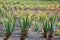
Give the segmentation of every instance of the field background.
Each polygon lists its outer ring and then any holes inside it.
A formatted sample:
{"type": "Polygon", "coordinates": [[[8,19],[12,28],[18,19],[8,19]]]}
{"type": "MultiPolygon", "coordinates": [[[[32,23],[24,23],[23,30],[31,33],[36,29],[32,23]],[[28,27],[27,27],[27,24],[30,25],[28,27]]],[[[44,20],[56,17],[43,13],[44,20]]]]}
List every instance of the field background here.
{"type": "MultiPolygon", "coordinates": [[[[34,9],[34,8],[38,8],[39,9],[41,5],[42,6],[42,5],[45,5],[48,6],[53,4],[53,5],[59,5],[60,6],[60,0],[0,0],[0,7],[2,11],[3,8],[5,11],[11,11],[12,13],[14,12],[15,13],[15,12],[22,11],[23,12],[23,10],[26,11],[26,10],[24,10],[25,8],[34,9]],[[19,10],[19,9],[23,9],[23,10],[19,10]],[[14,9],[15,7],[16,9],[14,9]],[[15,11],[15,10],[17,10],[15,11]],[[12,11],[14,11],[12,12],[12,11]],[[2,6],[1,5],[2,5],[2,6]],[[14,10],[13,9],[14,9],[14,10]]],[[[43,39],[43,38],[41,38],[40,33],[42,29],[42,26],[40,25],[40,27],[39,30],[37,32],[31,29],[33,29],[33,27],[31,27],[26,38],[26,40],[47,40],[47,39],[43,39]]],[[[12,33],[11,37],[9,38],[9,40],[19,40],[19,37],[20,37],[20,30],[18,25],[19,25],[19,20],[18,19],[16,20],[16,24],[15,25],[14,31],[12,33]]],[[[0,36],[2,35],[2,28],[3,28],[3,25],[2,24],[0,24],[0,36]]],[[[60,40],[60,37],[54,37],[54,39],[53,40],[60,40]]],[[[33,11],[35,13],[41,10],[36,10],[35,12],[34,10],[28,10],[28,11],[33,11]]],[[[54,11],[54,12],[57,12],[60,13],[60,9],[58,7],[59,11],[54,11]]],[[[44,11],[44,12],[52,12],[52,11],[44,11]]],[[[43,13],[43,10],[42,10],[43,13]]],[[[43,7],[42,8],[43,8],[43,7]]],[[[57,8],[56,9],[57,9],[57,8]]],[[[1,37],[0,37],[1,38],[1,37]]]]}

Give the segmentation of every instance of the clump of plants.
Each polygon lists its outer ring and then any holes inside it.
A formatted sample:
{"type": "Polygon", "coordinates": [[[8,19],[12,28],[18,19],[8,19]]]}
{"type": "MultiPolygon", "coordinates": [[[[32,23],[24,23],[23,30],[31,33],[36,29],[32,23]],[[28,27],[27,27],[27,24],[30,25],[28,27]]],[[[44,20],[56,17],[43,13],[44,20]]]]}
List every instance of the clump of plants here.
{"type": "Polygon", "coordinates": [[[19,17],[19,21],[21,32],[21,36],[20,40],[25,40],[25,38],[28,33],[28,31],[31,26],[32,20],[32,16],[33,14],[26,13],[22,13],[19,17]]]}
{"type": "Polygon", "coordinates": [[[47,32],[48,28],[47,30],[48,26],[48,20],[47,13],[40,13],[38,17],[40,22],[41,22],[43,26],[43,30],[44,34],[43,32],[43,37],[46,38],[47,36],[47,32]]]}
{"type": "Polygon", "coordinates": [[[14,16],[16,15],[11,16],[13,15],[10,14],[7,14],[6,17],[3,17],[3,27],[4,25],[3,32],[3,40],[8,40],[8,39],[13,31],[14,30],[15,20],[14,16]]]}
{"type": "Polygon", "coordinates": [[[56,17],[53,12],[52,14],[50,14],[49,20],[48,29],[49,31],[48,40],[52,40],[53,35],[55,27],[55,21],[56,17]]]}
{"type": "Polygon", "coordinates": [[[55,27],[54,29],[55,25],[55,21],[56,17],[53,12],[52,14],[46,15],[45,16],[43,19],[45,19],[41,22],[43,23],[43,28],[44,34],[43,32],[43,37],[46,38],[48,37],[48,40],[52,40],[53,35],[54,31],[55,27]],[[47,34],[48,32],[48,36],[47,34]]]}

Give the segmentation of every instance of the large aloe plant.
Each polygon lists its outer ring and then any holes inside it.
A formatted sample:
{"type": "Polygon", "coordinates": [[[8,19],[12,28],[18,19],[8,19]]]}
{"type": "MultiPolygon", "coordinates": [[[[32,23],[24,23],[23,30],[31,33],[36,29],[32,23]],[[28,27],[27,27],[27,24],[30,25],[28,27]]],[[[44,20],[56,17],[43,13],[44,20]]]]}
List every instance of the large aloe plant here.
{"type": "Polygon", "coordinates": [[[31,25],[32,20],[31,17],[32,16],[28,16],[30,15],[26,13],[22,15],[23,16],[19,18],[19,22],[21,30],[21,40],[25,40],[25,38],[29,29],[31,25]]]}
{"type": "Polygon", "coordinates": [[[50,32],[54,30],[55,21],[56,17],[54,14],[51,14],[49,19],[49,23],[50,27],[49,25],[49,30],[50,32]]]}
{"type": "Polygon", "coordinates": [[[54,29],[55,24],[55,20],[56,18],[54,14],[51,14],[50,17],[49,22],[49,26],[48,24],[49,28],[48,26],[49,32],[48,39],[51,40],[52,40],[53,34],[55,27],[54,29]]]}
{"type": "Polygon", "coordinates": [[[31,21],[28,17],[28,15],[25,15],[24,18],[20,18],[20,20],[19,21],[21,30],[24,31],[28,30],[29,26],[30,28],[31,22],[31,21]]]}
{"type": "Polygon", "coordinates": [[[49,18],[47,14],[43,14],[43,16],[42,14],[40,19],[42,20],[43,28],[44,34],[43,32],[43,37],[46,38],[47,37],[48,25],[48,18],[49,18]]]}
{"type": "Polygon", "coordinates": [[[11,34],[14,29],[15,21],[14,17],[9,14],[10,15],[6,17],[8,18],[4,17],[3,20],[3,24],[4,26],[3,31],[4,29],[3,34],[3,38],[4,36],[3,40],[7,40],[11,34]]]}

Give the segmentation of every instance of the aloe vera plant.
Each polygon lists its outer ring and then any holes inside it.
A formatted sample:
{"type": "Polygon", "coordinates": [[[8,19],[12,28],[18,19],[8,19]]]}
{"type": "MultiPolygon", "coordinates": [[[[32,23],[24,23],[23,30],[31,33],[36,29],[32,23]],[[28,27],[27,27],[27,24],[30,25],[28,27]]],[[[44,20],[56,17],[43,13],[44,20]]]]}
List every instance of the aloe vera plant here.
{"type": "MultiPolygon", "coordinates": [[[[56,16],[53,14],[51,14],[49,21],[50,24],[48,25],[52,25],[51,26],[53,29],[52,30],[54,30],[55,22],[56,16]]],[[[50,30],[51,32],[51,28],[50,30]]],[[[50,28],[50,27],[49,27],[49,28],[50,28]]]]}
{"type": "Polygon", "coordinates": [[[48,40],[52,40],[53,35],[54,31],[55,21],[56,18],[54,14],[51,14],[50,16],[49,23],[48,27],[49,26],[48,28],[49,30],[48,40]]]}
{"type": "Polygon", "coordinates": [[[3,26],[4,24],[3,33],[3,40],[7,40],[11,34],[14,29],[15,21],[14,17],[9,14],[10,15],[6,17],[8,18],[4,17],[3,20],[3,26]]]}
{"type": "Polygon", "coordinates": [[[43,37],[46,38],[47,37],[47,33],[48,27],[48,18],[47,14],[41,14],[40,17],[40,21],[42,21],[43,27],[43,32],[44,30],[43,37]]]}
{"type": "Polygon", "coordinates": [[[19,40],[25,40],[25,38],[31,25],[31,21],[32,22],[30,15],[29,17],[29,14],[23,14],[23,16],[21,17],[19,17],[19,22],[21,30],[21,39],[19,40]]]}
{"type": "Polygon", "coordinates": [[[34,30],[37,31],[39,27],[39,25],[37,21],[32,21],[32,22],[34,26],[34,30]]]}
{"type": "Polygon", "coordinates": [[[39,16],[40,21],[43,22],[45,17],[45,16],[42,12],[39,16]]]}

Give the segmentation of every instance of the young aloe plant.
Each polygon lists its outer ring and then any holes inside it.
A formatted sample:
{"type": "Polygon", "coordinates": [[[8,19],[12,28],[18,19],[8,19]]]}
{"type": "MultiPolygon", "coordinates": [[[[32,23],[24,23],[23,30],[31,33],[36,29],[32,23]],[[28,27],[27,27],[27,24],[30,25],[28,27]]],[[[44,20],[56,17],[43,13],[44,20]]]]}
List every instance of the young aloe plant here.
{"type": "Polygon", "coordinates": [[[40,21],[43,22],[45,17],[45,16],[42,12],[39,16],[40,21]]]}
{"type": "Polygon", "coordinates": [[[47,15],[43,14],[45,15],[40,18],[44,19],[42,20],[43,26],[43,32],[44,30],[43,37],[46,38],[47,37],[48,27],[48,15],[46,14],[47,15]]]}
{"type": "Polygon", "coordinates": [[[8,17],[7,15],[7,19],[5,16],[3,19],[3,23],[4,27],[3,31],[4,29],[3,34],[3,38],[4,36],[3,40],[7,40],[11,34],[14,29],[15,21],[14,17],[13,16],[12,17],[10,13],[8,17]]]}
{"type": "Polygon", "coordinates": [[[49,30],[48,40],[52,40],[54,30],[55,22],[55,18],[56,18],[54,14],[51,14],[50,16],[49,23],[48,27],[49,26],[48,28],[49,30]]]}
{"type": "Polygon", "coordinates": [[[39,25],[37,21],[32,21],[34,26],[34,30],[37,31],[39,27],[39,25]]]}
{"type": "Polygon", "coordinates": [[[23,16],[19,18],[19,22],[21,30],[21,39],[19,40],[25,40],[25,38],[27,34],[32,22],[31,18],[32,17],[28,15],[30,14],[26,14],[26,13],[22,15],[23,16]]]}

